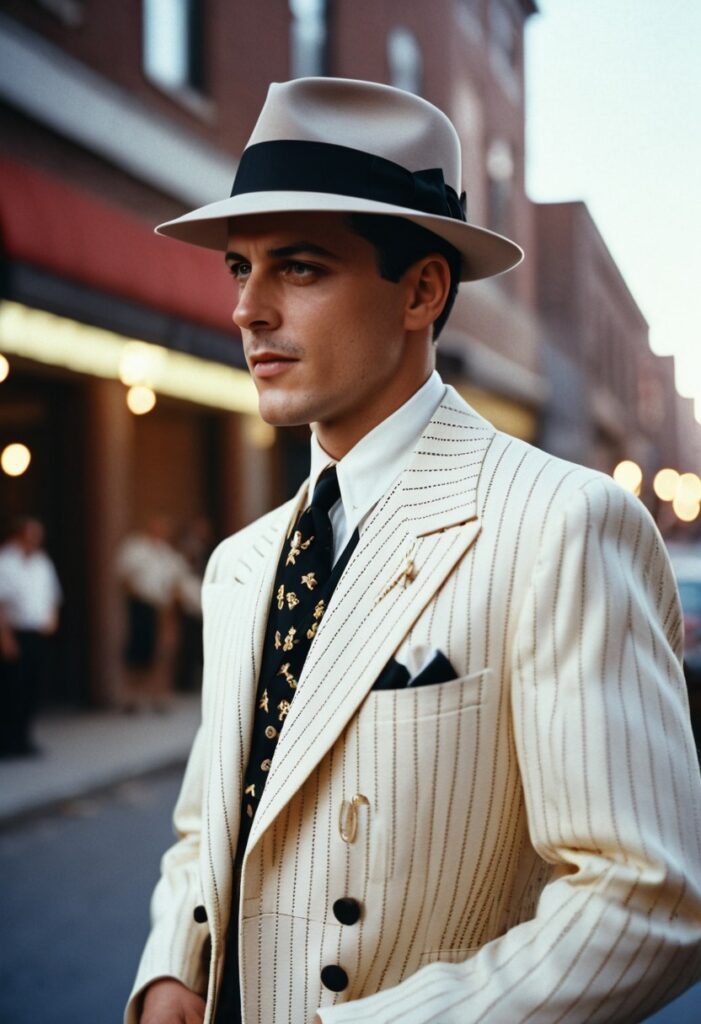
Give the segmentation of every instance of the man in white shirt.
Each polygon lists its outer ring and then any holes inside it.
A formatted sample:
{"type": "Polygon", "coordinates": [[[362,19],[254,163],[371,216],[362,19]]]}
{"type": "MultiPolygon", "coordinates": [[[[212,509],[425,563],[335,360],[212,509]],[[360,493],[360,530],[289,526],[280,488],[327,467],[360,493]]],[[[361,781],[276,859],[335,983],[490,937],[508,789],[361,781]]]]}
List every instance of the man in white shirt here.
{"type": "Polygon", "coordinates": [[[47,638],[56,631],[58,624],[58,611],[62,598],[61,589],[53,563],[43,548],[44,532],[42,524],[36,519],[25,517],[17,520],[9,540],[0,549],[0,668],[3,708],[0,732],[0,754],[7,756],[29,755],[37,752],[31,737],[31,724],[36,712],[46,655],[47,638]]]}
{"type": "Polygon", "coordinates": [[[128,535],[119,546],[116,557],[116,574],[126,598],[127,635],[124,650],[124,676],[121,700],[124,711],[142,710],[150,703],[156,711],[167,710],[173,686],[174,663],[179,637],[178,607],[191,584],[193,575],[185,558],[170,543],[172,529],[170,521],[165,515],[153,515],[141,531],[128,535]]]}
{"type": "Polygon", "coordinates": [[[237,172],[232,196],[160,227],[161,233],[225,252],[234,283],[234,314],[265,420],[275,425],[312,424],[311,477],[294,499],[222,543],[211,558],[203,588],[205,661],[202,720],[174,816],[179,840],[166,854],[152,904],[153,923],[127,1012],[127,1024],[365,1023],[639,1022],[701,974],[701,793],[680,665],[680,606],[662,543],[642,505],[602,475],[552,458],[494,429],[435,374],[435,344],[459,283],[514,267],[522,255],[513,243],[467,223],[460,197],[460,141],[446,116],[417,96],[367,82],[306,78],[273,86],[237,172]]]}

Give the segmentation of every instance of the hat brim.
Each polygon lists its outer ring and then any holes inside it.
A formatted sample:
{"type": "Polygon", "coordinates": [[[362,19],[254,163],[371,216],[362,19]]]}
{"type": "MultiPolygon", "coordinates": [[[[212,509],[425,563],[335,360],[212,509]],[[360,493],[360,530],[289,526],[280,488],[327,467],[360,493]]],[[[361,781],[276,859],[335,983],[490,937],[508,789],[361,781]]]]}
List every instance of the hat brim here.
{"type": "Polygon", "coordinates": [[[520,247],[510,240],[496,233],[452,218],[418,212],[413,209],[356,197],[329,193],[278,191],[245,193],[209,204],[158,226],[155,230],[158,234],[209,249],[226,252],[231,219],[264,214],[295,212],[325,212],[387,215],[408,219],[434,233],[454,246],[463,257],[460,281],[475,281],[504,273],[521,263],[524,255],[520,247]]]}

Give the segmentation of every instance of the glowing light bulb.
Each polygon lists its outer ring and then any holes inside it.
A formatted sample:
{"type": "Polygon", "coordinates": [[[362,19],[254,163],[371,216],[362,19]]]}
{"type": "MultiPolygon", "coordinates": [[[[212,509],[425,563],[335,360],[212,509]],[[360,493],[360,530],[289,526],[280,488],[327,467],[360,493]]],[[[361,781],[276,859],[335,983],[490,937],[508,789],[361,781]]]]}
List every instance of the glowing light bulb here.
{"type": "Polygon", "coordinates": [[[130,411],[135,415],[144,415],[151,411],[156,405],[156,395],[152,389],[144,385],[134,385],[128,389],[126,397],[127,405],[130,411]]]}
{"type": "Polygon", "coordinates": [[[31,453],[29,449],[26,445],[19,443],[12,443],[4,448],[0,457],[0,465],[3,471],[9,476],[14,477],[18,477],[24,474],[30,465],[31,459],[31,453]]]}

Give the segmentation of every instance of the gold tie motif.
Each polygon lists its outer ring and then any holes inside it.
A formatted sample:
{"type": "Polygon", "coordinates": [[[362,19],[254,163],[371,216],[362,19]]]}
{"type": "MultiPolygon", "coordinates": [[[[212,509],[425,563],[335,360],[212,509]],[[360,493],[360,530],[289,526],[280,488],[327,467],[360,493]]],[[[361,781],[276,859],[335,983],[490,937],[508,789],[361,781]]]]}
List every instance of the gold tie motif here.
{"type": "Polygon", "coordinates": [[[289,591],[286,596],[288,608],[291,610],[300,603],[298,597],[293,591],[289,591]]]}
{"type": "Polygon", "coordinates": [[[323,616],[325,609],[325,603],[323,599],[317,603],[314,609],[313,616],[314,614],[314,619],[319,620],[323,616]]]}
{"type": "Polygon", "coordinates": [[[306,635],[307,639],[311,640],[315,637],[317,629],[319,624],[316,620],[307,631],[306,635]]]}
{"type": "Polygon", "coordinates": [[[286,700],[281,700],[277,707],[279,714],[279,720],[282,721],[286,718],[289,712],[290,708],[290,702],[286,700]]]}
{"type": "Polygon", "coordinates": [[[309,590],[311,591],[315,589],[318,583],[316,579],[316,575],[315,571],[311,571],[301,577],[301,583],[308,587],[309,590]]]}
{"type": "MultiPolygon", "coordinates": [[[[295,627],[290,627],[281,648],[287,652],[292,650],[294,645],[300,642],[295,637],[297,631],[295,627]]],[[[276,647],[278,646],[276,642],[276,647]]]]}
{"type": "Polygon", "coordinates": [[[259,708],[267,713],[268,713],[269,709],[268,704],[268,692],[266,687],[263,692],[261,699],[259,703],[259,708]]]}
{"type": "Polygon", "coordinates": [[[286,562],[286,566],[292,565],[296,565],[296,559],[304,549],[306,551],[314,540],[314,536],[312,536],[305,541],[302,541],[302,534],[298,529],[293,535],[290,546],[290,550],[287,556],[286,562]]]}
{"type": "Polygon", "coordinates": [[[281,584],[278,589],[277,594],[277,606],[279,610],[282,610],[284,606],[284,596],[285,598],[284,586],[285,585],[281,584]]]}
{"type": "Polygon", "coordinates": [[[284,677],[292,689],[297,689],[297,681],[291,672],[289,663],[284,663],[279,670],[277,674],[284,677]]]}

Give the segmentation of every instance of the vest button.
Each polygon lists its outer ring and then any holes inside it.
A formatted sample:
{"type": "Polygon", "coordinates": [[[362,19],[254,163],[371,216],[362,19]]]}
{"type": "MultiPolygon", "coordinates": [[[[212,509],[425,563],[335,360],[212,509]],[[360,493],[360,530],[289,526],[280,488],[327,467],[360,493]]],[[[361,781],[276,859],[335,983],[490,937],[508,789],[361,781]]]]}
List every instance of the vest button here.
{"type": "Polygon", "coordinates": [[[321,981],[326,988],[334,992],[341,992],[347,988],[349,981],[347,973],[339,965],[327,965],[321,971],[321,981]]]}
{"type": "Polygon", "coordinates": [[[196,923],[201,924],[206,923],[208,919],[206,910],[203,905],[199,905],[195,907],[193,913],[193,917],[196,923]]]}
{"type": "Polygon", "coordinates": [[[356,899],[349,897],[345,897],[336,900],[333,905],[333,912],[336,918],[341,924],[348,925],[353,925],[357,923],[361,915],[361,908],[360,904],[356,899]]]}

